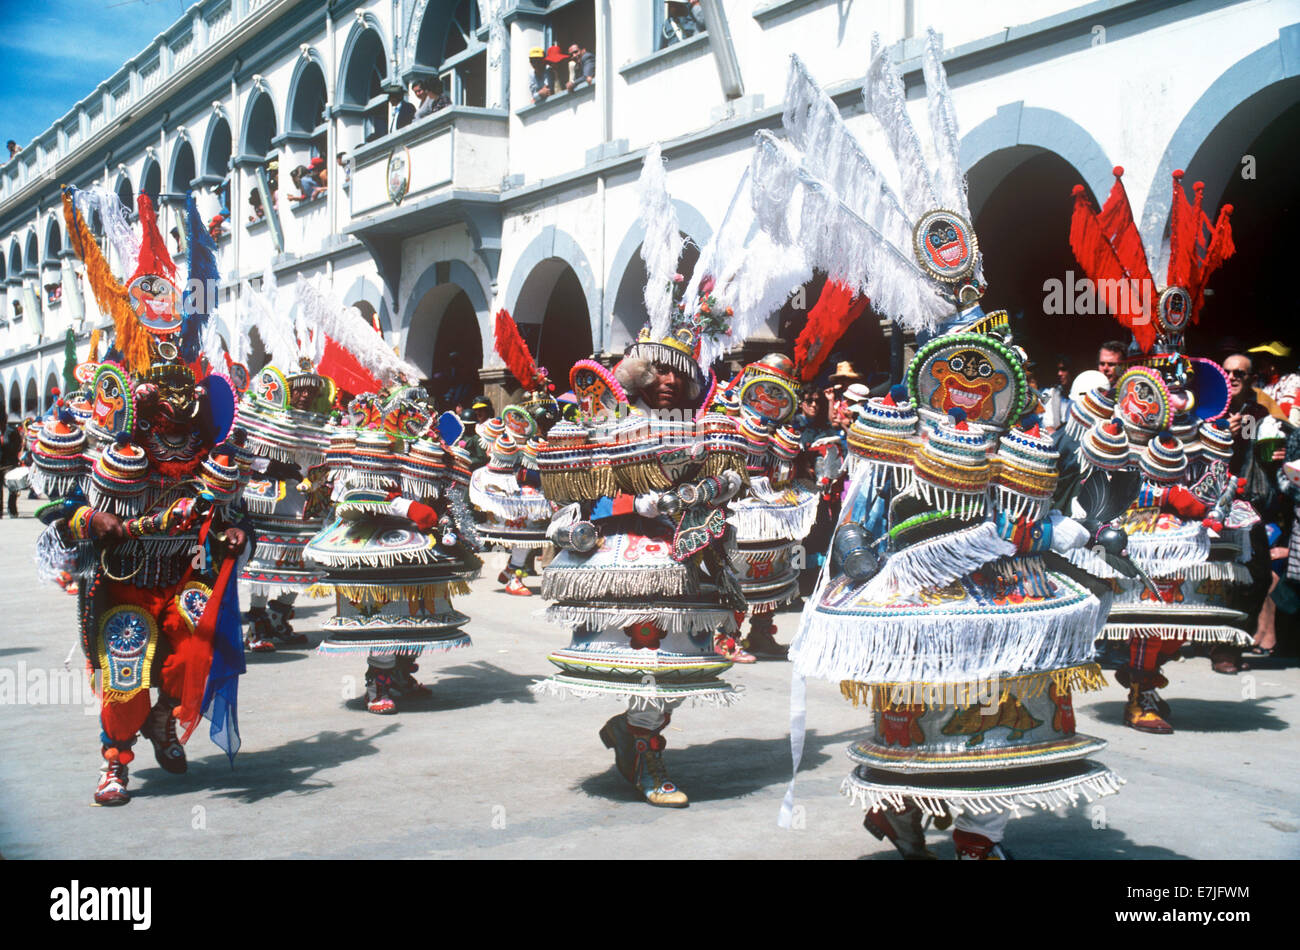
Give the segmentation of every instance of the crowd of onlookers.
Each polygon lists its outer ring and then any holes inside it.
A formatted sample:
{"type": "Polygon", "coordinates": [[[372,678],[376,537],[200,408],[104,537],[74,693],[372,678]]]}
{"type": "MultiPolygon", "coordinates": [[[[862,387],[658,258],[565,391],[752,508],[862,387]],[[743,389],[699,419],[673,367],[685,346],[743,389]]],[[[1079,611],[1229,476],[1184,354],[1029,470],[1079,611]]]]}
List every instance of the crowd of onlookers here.
{"type": "Polygon", "coordinates": [[[561,92],[571,92],[584,86],[595,86],[595,55],[579,43],[570,43],[567,54],[557,44],[545,49],[536,46],[529,50],[529,60],[532,70],[529,81],[530,96],[533,103],[542,102],[561,92]]]}

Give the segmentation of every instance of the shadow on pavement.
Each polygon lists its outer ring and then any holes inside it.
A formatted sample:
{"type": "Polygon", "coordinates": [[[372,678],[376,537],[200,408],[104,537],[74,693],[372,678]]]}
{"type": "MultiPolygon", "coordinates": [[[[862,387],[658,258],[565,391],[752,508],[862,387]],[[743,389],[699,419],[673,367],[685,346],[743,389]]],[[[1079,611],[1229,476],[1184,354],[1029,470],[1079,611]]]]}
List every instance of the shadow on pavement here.
{"type": "MultiPolygon", "coordinates": [[[[399,714],[418,714],[471,708],[496,702],[513,703],[534,703],[536,698],[527,688],[539,678],[534,674],[516,674],[485,661],[443,668],[432,662],[421,663],[415,678],[433,691],[431,696],[397,699],[399,714]]],[[[344,702],[347,709],[364,711],[366,707],[365,695],[344,702]]]]}
{"type": "Polygon", "coordinates": [[[27,647],[11,647],[0,649],[0,656],[9,656],[27,654],[39,652],[39,648],[27,647]]]}
{"type": "Polygon", "coordinates": [[[191,763],[188,775],[172,777],[154,764],[148,742],[139,744],[141,759],[149,758],[149,768],[140,770],[140,789],[132,788],[132,797],[159,797],[206,788],[214,797],[237,799],[248,805],[286,793],[309,794],[332,788],[334,783],[315,779],[317,773],[378,752],[375,741],[391,734],[399,728],[399,723],[391,722],[373,733],[361,728],[344,731],[324,731],[274,747],[238,754],[233,770],[224,754],[210,755],[191,763]]]}
{"type": "MultiPolygon", "coordinates": [[[[729,738],[702,745],[681,746],[671,735],[663,758],[669,774],[693,802],[721,801],[747,796],[774,785],[784,785],[791,777],[790,741],[788,736],[771,739],[729,738]]],[[[611,750],[608,769],[584,780],[575,787],[589,796],[619,801],[642,802],[641,796],[615,769],[611,750]]],[[[863,731],[857,728],[821,737],[815,729],[807,731],[800,772],[804,773],[828,761],[832,755],[822,750],[829,746],[837,753],[863,731]]],[[[845,774],[851,766],[845,758],[845,774]]],[[[779,796],[772,806],[779,805],[779,796]]]]}
{"type": "MultiPolygon", "coordinates": [[[[1280,732],[1289,728],[1288,723],[1274,715],[1266,706],[1274,701],[1290,697],[1270,697],[1266,699],[1216,700],[1181,698],[1167,690],[1162,694],[1169,703],[1171,711],[1169,720],[1175,731],[1210,733],[1249,732],[1264,730],[1280,732]]],[[[1094,718],[1114,724],[1123,723],[1125,704],[1121,702],[1096,703],[1090,710],[1094,718]]]]}

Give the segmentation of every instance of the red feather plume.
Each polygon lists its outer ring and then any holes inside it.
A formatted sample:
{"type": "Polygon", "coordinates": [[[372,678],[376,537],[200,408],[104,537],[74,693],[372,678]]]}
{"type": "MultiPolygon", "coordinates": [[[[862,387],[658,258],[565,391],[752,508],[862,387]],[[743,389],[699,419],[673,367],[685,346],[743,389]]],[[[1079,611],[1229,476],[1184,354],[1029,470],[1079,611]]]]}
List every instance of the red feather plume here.
{"type": "Polygon", "coordinates": [[[497,312],[495,319],[494,338],[495,348],[497,353],[525,390],[538,390],[543,388],[545,384],[535,361],[520,334],[514,320],[506,309],[497,312]]]}
{"type": "Polygon", "coordinates": [[[1123,326],[1132,331],[1143,352],[1149,352],[1157,334],[1154,318],[1155,283],[1150,271],[1142,241],[1121,179],[1123,167],[1116,167],[1114,171],[1116,181],[1100,213],[1095,210],[1082,185],[1075,186],[1070,236],[1070,246],[1085,275],[1097,285],[1099,298],[1108,312],[1123,326]]]}
{"type": "Polygon", "coordinates": [[[795,341],[795,357],[799,378],[805,382],[813,379],[837,343],[852,323],[862,314],[869,302],[866,297],[855,297],[851,288],[837,281],[828,281],[809,313],[807,323],[795,341]]]}

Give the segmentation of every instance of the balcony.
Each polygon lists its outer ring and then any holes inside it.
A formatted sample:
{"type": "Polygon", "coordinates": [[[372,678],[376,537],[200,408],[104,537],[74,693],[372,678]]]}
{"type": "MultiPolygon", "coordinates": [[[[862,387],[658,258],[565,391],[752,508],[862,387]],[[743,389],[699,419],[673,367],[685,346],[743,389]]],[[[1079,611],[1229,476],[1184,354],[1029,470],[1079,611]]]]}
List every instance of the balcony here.
{"type": "Polygon", "coordinates": [[[360,240],[376,260],[381,277],[395,295],[400,277],[402,242],[408,237],[460,222],[466,226],[475,248],[495,280],[501,233],[500,189],[507,170],[509,117],[507,111],[454,105],[396,133],[356,148],[352,154],[352,176],[349,196],[352,221],[342,232],[360,240]]]}
{"type": "Polygon", "coordinates": [[[506,111],[454,105],[398,132],[356,148],[352,154],[352,181],[350,199],[353,228],[364,225],[367,217],[396,210],[428,205],[459,191],[499,193],[502,180],[507,171],[508,117],[506,111]],[[400,186],[403,179],[407,182],[404,193],[400,186]]]}

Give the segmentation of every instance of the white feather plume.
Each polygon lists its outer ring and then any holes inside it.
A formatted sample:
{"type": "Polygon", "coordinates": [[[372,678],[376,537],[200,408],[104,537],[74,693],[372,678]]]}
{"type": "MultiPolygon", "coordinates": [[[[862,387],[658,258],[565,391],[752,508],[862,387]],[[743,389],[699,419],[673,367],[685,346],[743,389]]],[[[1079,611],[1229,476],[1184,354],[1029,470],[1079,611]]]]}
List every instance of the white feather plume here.
{"type": "Polygon", "coordinates": [[[676,273],[684,242],[681,236],[675,211],[666,186],[666,170],[659,143],[653,143],[647,151],[638,185],[640,200],[640,218],[645,230],[641,253],[646,266],[647,280],[644,295],[651,333],[658,340],[669,334],[673,315],[672,278],[676,273]]]}
{"type": "Polygon", "coordinates": [[[969,219],[966,181],[960,166],[960,142],[957,123],[946,75],[942,65],[942,38],[932,29],[928,29],[922,58],[923,72],[927,89],[927,100],[929,119],[936,155],[934,178],[938,198],[942,206],[954,211],[969,219]]]}
{"type": "Polygon", "coordinates": [[[395,381],[400,374],[414,383],[425,375],[420,369],[398,356],[382,335],[377,333],[357,308],[344,306],[332,293],[323,292],[300,276],[297,286],[297,301],[304,320],[314,330],[323,353],[326,335],[354,357],[362,367],[386,385],[395,381]]]}
{"type": "Polygon", "coordinates": [[[863,86],[863,102],[868,114],[875,117],[884,132],[899,169],[903,202],[909,216],[913,222],[926,212],[939,207],[939,198],[925,154],[907,108],[905,90],[890,50],[882,47],[878,35],[873,35],[872,58],[863,86]]]}
{"type": "Polygon", "coordinates": [[[710,366],[729,350],[740,346],[764,325],[773,312],[782,307],[795,289],[812,277],[812,269],[799,248],[779,246],[755,224],[750,186],[750,172],[746,170],[718,229],[702,251],[685,295],[687,301],[696,301],[703,276],[714,277],[713,293],[718,307],[732,309],[729,335],[713,337],[706,334],[701,341],[700,366],[710,366]]]}
{"type": "Polygon", "coordinates": [[[129,212],[116,193],[100,188],[77,190],[74,203],[89,227],[92,223],[95,211],[99,214],[106,238],[111,245],[125,274],[133,272],[137,264],[141,247],[141,240],[128,220],[129,212]]]}
{"type": "Polygon", "coordinates": [[[269,265],[264,272],[260,289],[254,291],[248,281],[244,281],[240,300],[243,310],[241,316],[247,326],[257,329],[270,363],[288,374],[297,370],[300,351],[293,321],[289,317],[289,308],[283,305],[273,269],[269,265]]]}
{"type": "Polygon", "coordinates": [[[888,315],[910,330],[933,329],[953,313],[953,304],[916,264],[911,255],[888,240],[878,229],[847,206],[827,183],[809,173],[801,163],[802,157],[764,130],[756,134],[757,141],[751,164],[753,200],[756,219],[778,245],[800,246],[810,264],[826,271],[831,280],[838,281],[869,297],[876,312],[888,315]]]}

